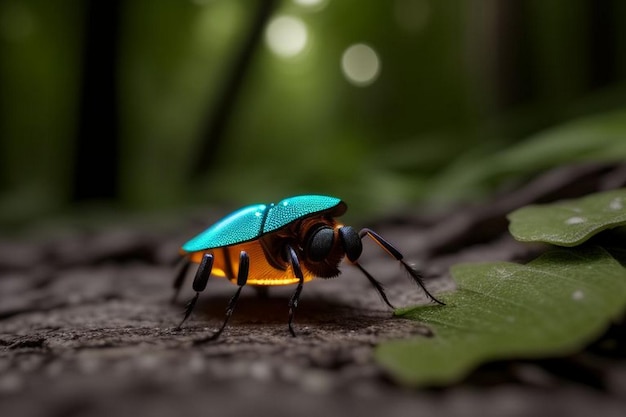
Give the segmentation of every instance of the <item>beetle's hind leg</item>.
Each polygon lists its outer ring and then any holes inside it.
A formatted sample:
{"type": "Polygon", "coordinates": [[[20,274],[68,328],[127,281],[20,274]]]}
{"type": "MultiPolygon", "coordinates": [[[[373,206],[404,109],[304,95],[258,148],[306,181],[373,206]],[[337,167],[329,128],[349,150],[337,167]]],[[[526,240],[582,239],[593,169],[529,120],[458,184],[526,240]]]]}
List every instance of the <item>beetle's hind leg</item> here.
{"type": "MultiPolygon", "coordinates": [[[[187,320],[194,308],[198,299],[200,292],[204,291],[211,273],[214,258],[212,254],[205,253],[195,275],[193,283],[193,288],[196,293],[195,295],[187,304],[184,316],[178,327],[180,329],[184,322],[187,320]]],[[[189,266],[190,262],[187,263],[177,277],[175,284],[179,281],[181,286],[184,280],[184,276],[189,266]]]]}
{"type": "Polygon", "coordinates": [[[222,325],[219,330],[218,330],[210,336],[194,341],[195,344],[199,344],[212,341],[217,340],[224,330],[234,310],[243,287],[246,285],[249,271],[249,256],[245,251],[241,251],[240,256],[237,280],[238,289],[234,295],[230,300],[226,312],[226,316],[222,325]]]}

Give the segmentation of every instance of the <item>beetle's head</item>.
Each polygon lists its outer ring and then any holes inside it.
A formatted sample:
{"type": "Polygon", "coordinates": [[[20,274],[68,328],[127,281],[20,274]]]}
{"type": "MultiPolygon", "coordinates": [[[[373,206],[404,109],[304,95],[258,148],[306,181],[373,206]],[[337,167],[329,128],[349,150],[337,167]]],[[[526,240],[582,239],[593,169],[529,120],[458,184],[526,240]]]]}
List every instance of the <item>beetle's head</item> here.
{"type": "Polygon", "coordinates": [[[335,277],[340,274],[338,266],[345,255],[351,262],[356,260],[361,255],[362,249],[361,239],[357,232],[351,227],[337,224],[333,219],[321,219],[324,221],[316,221],[312,222],[301,229],[303,233],[299,245],[302,249],[302,257],[301,261],[305,267],[318,277],[327,278],[335,277]]]}
{"type": "Polygon", "coordinates": [[[338,224],[332,216],[318,216],[303,219],[286,228],[275,233],[271,233],[264,236],[260,240],[268,262],[277,269],[285,270],[290,267],[286,250],[288,245],[296,251],[301,266],[316,276],[322,278],[331,278],[340,275],[339,264],[345,255],[350,262],[355,262],[361,254],[362,250],[361,237],[352,227],[338,224]]]}

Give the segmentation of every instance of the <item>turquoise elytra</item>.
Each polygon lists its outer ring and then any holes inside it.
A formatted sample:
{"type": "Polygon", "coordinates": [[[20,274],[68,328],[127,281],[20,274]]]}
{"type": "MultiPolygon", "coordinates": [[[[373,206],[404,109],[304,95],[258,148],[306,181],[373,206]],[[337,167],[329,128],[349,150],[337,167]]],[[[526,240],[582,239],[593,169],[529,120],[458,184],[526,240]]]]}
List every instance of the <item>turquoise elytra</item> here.
{"type": "Polygon", "coordinates": [[[320,195],[303,195],[287,198],[275,204],[257,204],[244,207],[228,215],[185,243],[181,249],[186,252],[193,252],[217,248],[242,243],[256,239],[263,235],[280,229],[297,220],[327,211],[335,209],[334,215],[338,216],[346,212],[346,205],[338,198],[320,195]]]}

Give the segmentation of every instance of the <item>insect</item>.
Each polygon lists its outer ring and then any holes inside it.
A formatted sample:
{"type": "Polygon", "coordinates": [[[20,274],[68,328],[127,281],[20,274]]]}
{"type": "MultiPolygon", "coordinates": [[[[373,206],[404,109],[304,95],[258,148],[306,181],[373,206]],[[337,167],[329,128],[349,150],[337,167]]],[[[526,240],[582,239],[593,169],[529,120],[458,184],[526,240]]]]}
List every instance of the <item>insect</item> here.
{"type": "Polygon", "coordinates": [[[404,267],[413,281],[421,287],[431,301],[444,305],[426,289],[419,273],[405,262],[401,253],[390,243],[371,229],[365,228],[358,232],[352,227],[338,223],[336,219],[347,211],[347,205],[338,198],[320,195],[303,195],[287,198],[277,203],[248,205],[228,215],[182,245],[183,265],[174,282],[175,300],[191,264],[199,264],[193,282],[194,297],[188,302],[180,327],[191,314],[201,292],[205,290],[210,276],[224,277],[239,286],[226,308],[226,315],[221,327],[204,341],[215,340],[222,334],[234,310],[243,287],[249,285],[263,289],[271,286],[295,284],[296,288],[289,302],[288,328],[291,335],[296,336],[293,326],[294,313],[297,307],[304,283],[316,277],[331,278],[340,275],[339,264],[345,258],[362,272],[389,307],[394,308],[388,299],[380,282],[362,267],[358,260],[362,253],[362,238],[369,237],[404,267]]]}

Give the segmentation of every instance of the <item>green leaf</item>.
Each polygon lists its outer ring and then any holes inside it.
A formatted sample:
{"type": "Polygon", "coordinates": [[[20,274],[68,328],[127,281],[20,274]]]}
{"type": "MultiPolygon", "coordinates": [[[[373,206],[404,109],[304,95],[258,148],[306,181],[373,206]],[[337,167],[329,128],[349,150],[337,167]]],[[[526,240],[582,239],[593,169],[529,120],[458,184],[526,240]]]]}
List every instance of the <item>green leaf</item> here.
{"type": "Polygon", "coordinates": [[[572,247],[580,244],[601,231],[626,224],[626,189],[621,189],[593,194],[582,198],[543,205],[532,205],[524,207],[515,211],[508,216],[510,223],[509,228],[510,232],[517,240],[525,242],[545,242],[561,246],[572,247]]]}
{"type": "Polygon", "coordinates": [[[415,308],[398,314],[430,326],[434,332],[434,337],[391,341],[380,345],[376,352],[377,361],[396,379],[406,384],[435,386],[448,384],[462,378],[482,363],[495,360],[548,357],[573,353],[600,335],[613,318],[623,312],[626,306],[626,270],[605,251],[597,247],[577,250],[559,249],[549,252],[526,265],[503,262],[457,265],[451,270],[458,284],[458,290],[442,298],[448,305],[415,308]]]}
{"type": "Polygon", "coordinates": [[[626,108],[621,108],[610,112],[583,117],[550,128],[532,135],[519,142],[498,150],[491,146],[475,147],[448,164],[446,168],[430,181],[431,198],[441,201],[457,201],[461,199],[475,200],[478,192],[486,197],[496,187],[506,181],[522,178],[566,164],[590,162],[622,162],[626,157],[626,108]]]}

